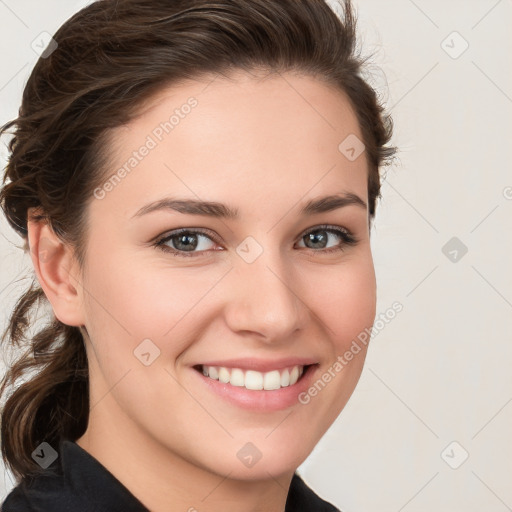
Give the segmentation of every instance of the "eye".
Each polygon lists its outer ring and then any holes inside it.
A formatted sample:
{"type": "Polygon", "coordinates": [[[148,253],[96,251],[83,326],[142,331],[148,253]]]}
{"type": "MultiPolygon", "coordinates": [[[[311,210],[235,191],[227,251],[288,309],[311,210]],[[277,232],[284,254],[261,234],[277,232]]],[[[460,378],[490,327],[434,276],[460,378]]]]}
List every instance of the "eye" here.
{"type": "Polygon", "coordinates": [[[188,257],[196,256],[200,253],[208,251],[208,244],[205,240],[213,241],[211,235],[207,232],[202,230],[180,229],[158,240],[155,245],[166,252],[170,252],[175,255],[179,256],[188,257]]]}
{"type": "Polygon", "coordinates": [[[314,252],[329,253],[343,250],[347,245],[350,246],[357,244],[357,239],[347,229],[335,226],[325,225],[320,225],[302,235],[301,240],[310,245],[306,245],[307,249],[312,249],[314,252]],[[334,245],[329,245],[329,238],[338,238],[339,242],[333,246],[334,245]]]}
{"type": "MultiPolygon", "coordinates": [[[[164,251],[180,257],[196,257],[201,256],[213,249],[209,245],[208,241],[215,246],[215,238],[211,232],[200,229],[183,228],[174,231],[156,241],[154,245],[164,251]]],[[[309,230],[300,237],[300,241],[304,241],[308,244],[306,248],[314,252],[321,253],[329,253],[343,250],[348,245],[356,245],[357,239],[346,229],[338,226],[322,225],[309,230]],[[334,238],[335,243],[333,247],[329,240],[334,238]],[[335,242],[337,237],[338,243],[335,242]]]]}

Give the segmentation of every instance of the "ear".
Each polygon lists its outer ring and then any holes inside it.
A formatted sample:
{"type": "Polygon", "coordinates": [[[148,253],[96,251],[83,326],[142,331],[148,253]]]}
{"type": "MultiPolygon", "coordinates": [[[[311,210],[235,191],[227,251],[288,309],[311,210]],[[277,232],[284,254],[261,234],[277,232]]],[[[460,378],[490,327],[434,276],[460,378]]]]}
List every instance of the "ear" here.
{"type": "Polygon", "coordinates": [[[82,298],[78,288],[80,286],[79,281],[78,265],[74,257],[74,252],[68,244],[64,244],[51,228],[46,221],[30,219],[31,213],[29,208],[29,217],[27,225],[28,231],[28,240],[31,258],[35,272],[41,287],[52,306],[55,315],[58,320],[67,325],[74,326],[84,325],[84,316],[82,306],[82,298]]]}

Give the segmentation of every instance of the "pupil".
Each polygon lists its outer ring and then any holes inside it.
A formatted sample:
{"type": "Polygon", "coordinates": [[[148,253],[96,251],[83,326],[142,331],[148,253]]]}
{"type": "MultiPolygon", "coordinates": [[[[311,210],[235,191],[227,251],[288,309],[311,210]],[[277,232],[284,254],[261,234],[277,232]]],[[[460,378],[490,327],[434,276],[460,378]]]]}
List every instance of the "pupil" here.
{"type": "Polygon", "coordinates": [[[178,246],[182,244],[182,247],[176,247],[180,249],[192,250],[196,248],[197,246],[197,239],[196,235],[190,234],[186,235],[180,235],[178,238],[178,246]],[[194,239],[194,241],[190,243],[186,241],[191,239],[194,239]]]}
{"type": "Polygon", "coordinates": [[[325,248],[326,236],[321,233],[325,233],[321,231],[315,231],[317,232],[313,232],[308,235],[310,241],[314,242],[312,243],[325,242],[320,246],[325,248]]]}

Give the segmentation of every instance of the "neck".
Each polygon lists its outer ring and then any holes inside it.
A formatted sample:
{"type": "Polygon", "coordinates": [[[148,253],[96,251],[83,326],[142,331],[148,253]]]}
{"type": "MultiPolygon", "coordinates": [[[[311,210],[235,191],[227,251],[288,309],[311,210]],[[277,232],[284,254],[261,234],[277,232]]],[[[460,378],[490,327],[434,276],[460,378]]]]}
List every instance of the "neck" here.
{"type": "Polygon", "coordinates": [[[225,476],[194,462],[194,454],[178,453],[163,445],[136,426],[127,416],[124,421],[119,421],[122,415],[114,400],[108,395],[91,411],[88,427],[83,436],[75,442],[89,453],[107,469],[138,499],[152,512],[171,512],[175,511],[200,512],[206,509],[210,512],[239,512],[242,504],[245,512],[284,512],[289,488],[293,475],[293,471],[278,475],[271,475],[267,471],[262,478],[247,480],[230,478],[230,472],[225,476]],[[102,418],[101,425],[97,418],[102,418]]]}

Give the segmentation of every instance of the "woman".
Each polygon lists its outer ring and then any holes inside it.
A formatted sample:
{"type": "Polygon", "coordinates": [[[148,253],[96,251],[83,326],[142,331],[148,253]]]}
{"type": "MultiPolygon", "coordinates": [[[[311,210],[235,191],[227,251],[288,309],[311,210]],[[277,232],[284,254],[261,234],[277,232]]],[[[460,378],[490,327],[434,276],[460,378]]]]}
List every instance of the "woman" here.
{"type": "Polygon", "coordinates": [[[368,332],[375,318],[376,288],[369,236],[380,187],[379,170],[394,155],[389,145],[393,124],[360,74],[363,61],[356,53],[355,17],[347,0],[342,20],[321,0],[100,0],[79,11],[59,29],[37,63],[25,88],[19,117],[2,128],[3,133],[14,127],[1,201],[8,222],[27,241],[37,279],[19,301],[11,317],[4,343],[26,343],[29,349],[6,373],[0,393],[13,388],[2,411],[1,437],[3,460],[19,481],[1,509],[7,512],[34,510],[267,511],[338,510],[315,494],[295,472],[346,405],[359,379],[366,354],[368,332]],[[32,310],[42,302],[51,305],[48,325],[34,334],[32,310]]]}

